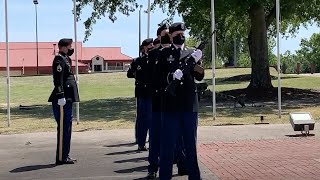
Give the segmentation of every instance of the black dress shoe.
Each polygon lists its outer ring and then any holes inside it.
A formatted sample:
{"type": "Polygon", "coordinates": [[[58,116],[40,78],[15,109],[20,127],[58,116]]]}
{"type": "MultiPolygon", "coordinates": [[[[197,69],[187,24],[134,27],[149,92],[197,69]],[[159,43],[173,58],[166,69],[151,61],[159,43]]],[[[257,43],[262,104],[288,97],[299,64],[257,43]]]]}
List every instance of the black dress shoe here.
{"type": "Polygon", "coordinates": [[[188,175],[188,174],[187,170],[183,169],[178,169],[178,175],[182,176],[187,175],[188,175]]]}
{"type": "Polygon", "coordinates": [[[148,172],[148,174],[146,178],[147,179],[156,179],[156,175],[158,175],[154,172],[148,172]]]}
{"type": "Polygon", "coordinates": [[[73,158],[69,157],[68,156],[67,160],[75,162],[77,162],[77,160],[73,158]]]}
{"type": "Polygon", "coordinates": [[[149,150],[145,147],[147,146],[142,146],[144,147],[138,147],[138,151],[147,151],[149,150]]]}
{"type": "Polygon", "coordinates": [[[74,164],[76,162],[69,159],[66,160],[62,161],[56,161],[56,165],[70,164],[74,164]]]}

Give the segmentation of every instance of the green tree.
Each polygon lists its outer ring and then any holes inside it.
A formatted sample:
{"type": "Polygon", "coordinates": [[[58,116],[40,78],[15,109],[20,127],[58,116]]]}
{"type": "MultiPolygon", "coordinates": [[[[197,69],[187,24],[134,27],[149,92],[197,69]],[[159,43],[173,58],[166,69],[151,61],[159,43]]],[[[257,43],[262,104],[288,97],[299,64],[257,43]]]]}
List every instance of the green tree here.
{"type": "MultiPolygon", "coordinates": [[[[276,11],[275,0],[215,0],[215,5],[217,33],[217,41],[221,42],[235,38],[240,39],[245,39],[248,45],[250,54],[252,71],[251,80],[249,87],[254,89],[261,90],[272,88],[271,79],[269,70],[268,49],[267,35],[271,36],[275,34],[275,19],[276,11]]],[[[165,11],[167,11],[169,15],[173,15],[177,12],[181,14],[187,25],[192,28],[190,32],[194,37],[200,38],[204,36],[208,36],[211,32],[210,27],[210,0],[155,0],[153,6],[156,7],[157,5],[165,11]]],[[[301,23],[307,23],[313,20],[319,21],[320,0],[289,0],[281,2],[282,31],[286,30],[290,33],[295,33],[298,29],[301,23]]],[[[87,6],[92,7],[92,16],[85,21],[85,25],[87,30],[86,34],[86,38],[91,34],[92,26],[97,20],[107,15],[111,21],[116,21],[115,13],[118,12],[128,15],[138,7],[136,0],[78,0],[78,15],[80,15],[82,9],[87,6]]]]}
{"type": "Polygon", "coordinates": [[[193,48],[197,46],[198,43],[197,40],[191,37],[187,37],[189,38],[186,38],[185,45],[187,47],[193,48]]]}
{"type": "Polygon", "coordinates": [[[281,64],[282,62],[281,67],[282,73],[286,74],[289,73],[296,73],[296,65],[297,61],[296,63],[297,56],[293,54],[292,55],[290,51],[287,51],[283,54],[282,54],[280,58],[281,58],[281,64]]]}
{"type": "Polygon", "coordinates": [[[316,70],[319,71],[320,69],[320,33],[316,33],[312,35],[309,40],[305,39],[302,39],[300,45],[301,49],[296,51],[297,52],[297,56],[301,58],[304,67],[308,69],[306,70],[309,71],[309,67],[311,64],[315,64],[317,68],[316,70]]]}

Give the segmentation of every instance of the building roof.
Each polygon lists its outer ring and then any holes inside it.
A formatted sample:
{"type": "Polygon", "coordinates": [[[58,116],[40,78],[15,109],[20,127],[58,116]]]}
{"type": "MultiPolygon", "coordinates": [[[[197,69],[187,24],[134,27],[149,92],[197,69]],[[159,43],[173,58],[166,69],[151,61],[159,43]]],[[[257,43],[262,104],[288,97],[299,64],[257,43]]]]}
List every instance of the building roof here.
{"type": "Polygon", "coordinates": [[[132,59],[132,58],[122,53],[120,47],[84,47],[82,51],[82,60],[91,60],[93,57],[98,56],[103,57],[105,60],[110,61],[131,61],[132,59]]]}
{"type": "MultiPolygon", "coordinates": [[[[22,67],[23,65],[26,67],[36,67],[37,63],[37,59],[36,42],[9,42],[9,55],[10,67],[22,67]]],[[[131,61],[132,58],[128,56],[121,53],[121,47],[83,47],[81,42],[77,42],[77,48],[78,52],[77,53],[79,61],[84,60],[90,60],[97,55],[102,57],[108,61],[131,61]]],[[[45,67],[52,66],[52,62],[54,58],[54,48],[58,53],[58,45],[54,46],[53,44],[57,44],[57,42],[39,42],[38,44],[39,64],[40,68],[41,66],[45,67]]],[[[0,44],[0,67],[6,67],[6,44],[2,42],[0,44]]],[[[87,66],[86,64],[79,62],[78,65],[81,66],[87,66]]],[[[72,54],[71,58],[74,62],[76,56],[72,54]]],[[[75,67],[75,62],[71,64],[75,67]]]]}

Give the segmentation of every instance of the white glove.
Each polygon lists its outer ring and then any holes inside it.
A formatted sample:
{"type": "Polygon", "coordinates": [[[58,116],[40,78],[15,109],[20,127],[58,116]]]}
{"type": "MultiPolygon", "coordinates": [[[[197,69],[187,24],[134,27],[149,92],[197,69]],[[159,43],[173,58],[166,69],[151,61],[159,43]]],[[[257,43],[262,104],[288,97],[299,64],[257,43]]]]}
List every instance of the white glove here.
{"type": "Polygon", "coordinates": [[[175,79],[181,80],[182,76],[183,76],[183,72],[179,69],[178,69],[174,72],[173,77],[175,79]]]}
{"type": "Polygon", "coordinates": [[[66,103],[66,99],[64,98],[62,98],[58,100],[58,105],[62,106],[60,105],[64,106],[66,103]]]}
{"type": "Polygon", "coordinates": [[[195,60],[196,63],[201,59],[202,55],[202,51],[198,49],[194,51],[191,55],[195,60]]]}

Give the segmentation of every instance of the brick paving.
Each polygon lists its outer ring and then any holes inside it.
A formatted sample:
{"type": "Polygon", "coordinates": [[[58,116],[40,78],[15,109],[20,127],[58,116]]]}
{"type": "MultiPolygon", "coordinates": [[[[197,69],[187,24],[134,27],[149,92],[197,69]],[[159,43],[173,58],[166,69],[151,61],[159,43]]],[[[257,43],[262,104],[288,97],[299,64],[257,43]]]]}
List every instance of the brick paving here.
{"type": "Polygon", "coordinates": [[[291,138],[267,140],[241,140],[229,142],[216,142],[205,144],[200,144],[198,149],[199,159],[207,168],[221,180],[242,179],[252,179],[271,180],[275,179],[294,180],[307,179],[313,180],[320,179],[320,139],[315,137],[310,137],[306,138],[291,138]]]}

